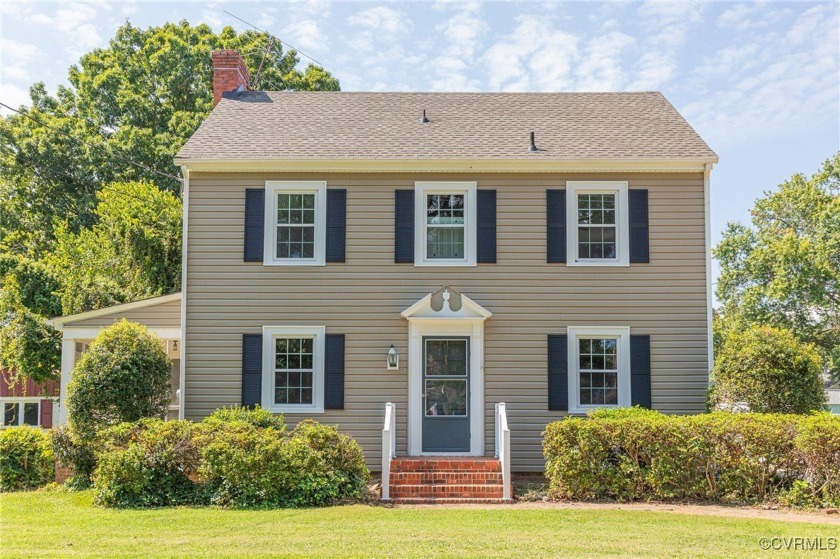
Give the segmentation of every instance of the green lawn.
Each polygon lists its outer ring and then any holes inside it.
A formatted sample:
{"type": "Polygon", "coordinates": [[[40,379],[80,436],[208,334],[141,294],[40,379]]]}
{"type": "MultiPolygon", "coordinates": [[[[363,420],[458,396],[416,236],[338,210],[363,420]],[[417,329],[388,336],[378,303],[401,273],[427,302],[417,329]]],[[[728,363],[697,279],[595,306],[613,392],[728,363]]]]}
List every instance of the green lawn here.
{"type": "Polygon", "coordinates": [[[213,509],[110,510],[94,507],[90,493],[33,492],[0,495],[0,557],[323,557],[437,557],[470,558],[511,557],[515,558],[546,557],[785,557],[790,556],[837,557],[840,551],[791,554],[783,551],[761,552],[758,539],[772,536],[835,537],[840,534],[839,526],[683,515],[665,512],[603,510],[525,509],[507,505],[494,508],[391,508],[360,505],[322,509],[255,511],[233,511],[213,509]]]}

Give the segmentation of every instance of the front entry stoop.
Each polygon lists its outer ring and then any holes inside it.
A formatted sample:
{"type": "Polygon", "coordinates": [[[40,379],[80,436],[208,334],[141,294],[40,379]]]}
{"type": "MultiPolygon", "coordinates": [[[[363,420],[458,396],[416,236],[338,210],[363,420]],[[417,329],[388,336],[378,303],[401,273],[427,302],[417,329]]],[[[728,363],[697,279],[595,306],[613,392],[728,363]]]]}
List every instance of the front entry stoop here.
{"type": "Polygon", "coordinates": [[[496,458],[474,457],[407,457],[392,459],[390,478],[390,502],[410,504],[485,503],[511,503],[512,499],[504,500],[501,462],[496,458]]]}

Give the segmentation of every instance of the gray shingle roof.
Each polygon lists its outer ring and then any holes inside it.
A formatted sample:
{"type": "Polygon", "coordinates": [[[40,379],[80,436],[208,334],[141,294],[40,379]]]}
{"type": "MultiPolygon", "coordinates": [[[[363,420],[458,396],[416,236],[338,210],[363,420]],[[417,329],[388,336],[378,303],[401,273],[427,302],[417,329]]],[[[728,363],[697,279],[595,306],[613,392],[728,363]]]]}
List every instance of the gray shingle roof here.
{"type": "Polygon", "coordinates": [[[717,161],[717,156],[666,99],[658,92],[624,93],[365,93],[343,92],[244,92],[236,98],[224,98],[179,152],[178,160],[381,159],[392,160],[508,159],[587,160],[595,159],[634,160],[688,160],[717,161]],[[530,131],[534,131],[539,152],[528,152],[530,131]],[[424,108],[430,121],[427,125],[419,123],[424,108]]]}

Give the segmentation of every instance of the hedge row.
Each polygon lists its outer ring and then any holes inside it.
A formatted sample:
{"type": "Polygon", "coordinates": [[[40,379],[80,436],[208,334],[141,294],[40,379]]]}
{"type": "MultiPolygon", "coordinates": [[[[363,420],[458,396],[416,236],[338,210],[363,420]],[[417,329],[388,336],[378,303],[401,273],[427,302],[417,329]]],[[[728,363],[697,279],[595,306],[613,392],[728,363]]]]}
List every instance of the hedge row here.
{"type": "Polygon", "coordinates": [[[0,430],[0,492],[27,490],[41,487],[54,480],[54,460],[48,433],[36,427],[22,426],[24,427],[12,427],[0,430]]]}
{"type": "Polygon", "coordinates": [[[148,419],[117,425],[99,433],[94,440],[83,440],[66,429],[58,430],[54,438],[56,454],[78,472],[75,485],[85,485],[85,470],[90,473],[96,503],[110,507],[151,507],[181,505],[216,505],[240,508],[322,506],[363,498],[370,476],[359,444],[333,427],[306,420],[288,433],[282,417],[260,409],[231,408],[220,410],[201,422],[148,419]]]}
{"type": "Polygon", "coordinates": [[[621,410],[599,410],[584,418],[570,418],[550,423],[545,430],[543,444],[551,495],[556,498],[580,500],[696,500],[729,503],[761,503],[776,502],[798,507],[840,506],[840,417],[823,413],[804,415],[714,413],[690,416],[671,416],[652,411],[634,408],[621,410]]]}

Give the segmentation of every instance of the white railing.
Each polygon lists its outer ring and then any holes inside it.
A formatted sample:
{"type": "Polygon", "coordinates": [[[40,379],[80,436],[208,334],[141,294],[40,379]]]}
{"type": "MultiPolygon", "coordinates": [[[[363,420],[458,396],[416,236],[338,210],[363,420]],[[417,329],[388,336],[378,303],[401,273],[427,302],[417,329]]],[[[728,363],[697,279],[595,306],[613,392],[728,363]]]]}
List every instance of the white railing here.
{"type": "Polygon", "coordinates": [[[389,500],[390,471],[391,463],[392,458],[396,456],[395,431],[396,409],[395,403],[386,402],[385,419],[382,434],[382,461],[381,500],[389,500]]]}
{"type": "Polygon", "coordinates": [[[510,447],[510,431],[507,420],[505,403],[497,403],[495,406],[495,439],[496,457],[500,460],[502,472],[503,486],[503,497],[506,501],[511,499],[511,488],[510,447]]]}

